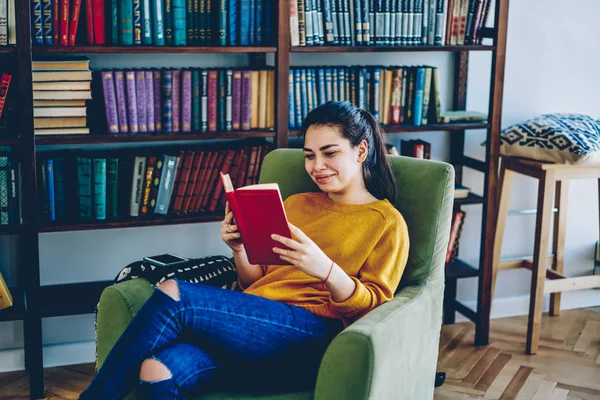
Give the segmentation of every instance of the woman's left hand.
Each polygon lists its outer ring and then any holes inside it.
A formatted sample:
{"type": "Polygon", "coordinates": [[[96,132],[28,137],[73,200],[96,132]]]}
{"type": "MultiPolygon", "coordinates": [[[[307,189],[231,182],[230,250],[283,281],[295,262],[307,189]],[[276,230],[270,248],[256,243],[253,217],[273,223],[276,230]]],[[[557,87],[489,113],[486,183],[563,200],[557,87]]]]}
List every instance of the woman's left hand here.
{"type": "Polygon", "coordinates": [[[322,280],[326,279],[332,264],[332,260],[307,236],[298,228],[288,222],[292,234],[295,239],[291,239],[278,235],[272,235],[272,239],[288,247],[290,250],[274,247],[273,250],[275,253],[279,254],[281,259],[297,267],[302,271],[311,276],[322,280]]]}

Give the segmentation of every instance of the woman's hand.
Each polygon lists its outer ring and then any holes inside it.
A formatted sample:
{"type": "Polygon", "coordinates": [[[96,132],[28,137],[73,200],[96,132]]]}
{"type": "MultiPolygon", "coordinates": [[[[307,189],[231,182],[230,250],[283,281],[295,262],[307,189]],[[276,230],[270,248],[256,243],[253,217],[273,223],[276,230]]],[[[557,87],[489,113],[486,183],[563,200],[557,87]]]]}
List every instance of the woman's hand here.
{"type": "Polygon", "coordinates": [[[272,235],[272,239],[288,247],[288,250],[275,247],[273,250],[275,253],[279,254],[281,259],[297,267],[302,271],[311,276],[321,280],[325,280],[331,269],[332,261],[315,243],[298,228],[288,222],[292,234],[296,240],[283,237],[279,235],[272,235]]]}
{"type": "Polygon", "coordinates": [[[228,202],[226,202],[225,217],[221,224],[222,226],[221,230],[222,240],[231,248],[234,253],[240,252],[244,250],[244,246],[239,233],[237,225],[233,223],[233,213],[230,211],[228,202]]]}

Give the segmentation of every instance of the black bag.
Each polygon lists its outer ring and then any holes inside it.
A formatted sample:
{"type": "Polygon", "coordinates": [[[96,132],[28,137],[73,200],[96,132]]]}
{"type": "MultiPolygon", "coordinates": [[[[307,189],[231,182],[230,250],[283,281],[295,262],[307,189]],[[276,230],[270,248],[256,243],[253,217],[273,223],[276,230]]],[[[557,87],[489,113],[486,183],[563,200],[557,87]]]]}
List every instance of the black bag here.
{"type": "Polygon", "coordinates": [[[225,289],[234,290],[238,287],[237,282],[237,272],[233,263],[230,259],[224,256],[212,256],[203,258],[191,259],[184,263],[172,266],[163,267],[159,267],[140,261],[133,262],[122,269],[118,275],[114,278],[114,283],[118,283],[138,278],[143,278],[149,281],[152,285],[157,285],[169,279],[176,278],[181,281],[196,283],[200,283],[225,289]]]}

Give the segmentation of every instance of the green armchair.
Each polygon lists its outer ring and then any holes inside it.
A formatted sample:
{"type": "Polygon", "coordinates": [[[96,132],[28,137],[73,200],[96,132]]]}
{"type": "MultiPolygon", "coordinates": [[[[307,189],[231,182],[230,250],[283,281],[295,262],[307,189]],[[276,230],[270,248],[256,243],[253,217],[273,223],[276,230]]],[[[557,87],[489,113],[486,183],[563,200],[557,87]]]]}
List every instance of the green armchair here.
{"type": "MultiPolygon", "coordinates": [[[[454,173],[453,167],[446,163],[389,155],[397,182],[397,200],[395,205],[403,215],[407,223],[411,242],[408,263],[394,299],[375,309],[340,333],[329,346],[322,361],[314,391],[288,393],[252,394],[220,392],[201,397],[210,400],[241,399],[298,400],[314,399],[321,400],[398,399],[421,400],[433,398],[440,332],[442,323],[442,307],[444,288],[444,269],[453,203],[454,173]]],[[[101,367],[108,353],[132,318],[155,289],[145,280],[137,279],[113,285],[105,289],[99,301],[97,317],[97,368],[101,367]]],[[[284,199],[294,193],[319,190],[304,170],[303,151],[296,149],[280,149],[267,154],[260,175],[260,182],[278,182],[284,199]]]]}

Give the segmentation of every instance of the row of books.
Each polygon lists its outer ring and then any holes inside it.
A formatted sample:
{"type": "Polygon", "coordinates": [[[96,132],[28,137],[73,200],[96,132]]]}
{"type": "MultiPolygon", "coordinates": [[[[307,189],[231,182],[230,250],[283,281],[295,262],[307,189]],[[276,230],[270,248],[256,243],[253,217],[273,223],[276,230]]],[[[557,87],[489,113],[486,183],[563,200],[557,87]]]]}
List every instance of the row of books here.
{"type": "Polygon", "coordinates": [[[480,31],[487,21],[491,0],[307,0],[292,0],[290,4],[290,34],[292,46],[338,45],[345,46],[415,46],[423,45],[460,45],[481,43],[480,31]]]}
{"type": "Polygon", "coordinates": [[[46,221],[110,220],[146,217],[153,215],[190,215],[224,209],[226,200],[219,172],[229,173],[237,187],[257,183],[262,160],[270,148],[266,142],[223,148],[201,149],[193,148],[168,150],[158,153],[140,150],[108,154],[60,154],[43,157],[39,163],[39,178],[42,195],[40,199],[40,219],[46,221]]]}
{"type": "Polygon", "coordinates": [[[1,72],[0,75],[0,137],[8,136],[11,130],[12,125],[14,101],[14,90],[10,90],[13,78],[12,79],[12,74],[1,72]]]}
{"type": "Polygon", "coordinates": [[[168,133],[187,132],[246,131],[253,129],[273,129],[275,124],[274,109],[274,96],[275,74],[273,69],[251,70],[211,69],[192,69],[101,70],[102,90],[106,119],[109,133],[162,132],[168,133]]]}
{"type": "Polygon", "coordinates": [[[15,0],[0,0],[0,46],[6,46],[10,44],[16,44],[16,21],[15,4],[15,0]]]}
{"type": "Polygon", "coordinates": [[[268,0],[77,0],[32,0],[32,27],[34,44],[73,46],[82,40],[78,39],[78,32],[83,33],[79,26],[79,19],[84,18],[86,44],[105,45],[204,46],[248,46],[263,45],[271,41],[272,1],[268,0]]]}
{"type": "Polygon", "coordinates": [[[34,131],[35,135],[53,134],[86,134],[90,132],[87,126],[87,116],[88,112],[86,101],[92,99],[91,86],[92,72],[89,68],[89,61],[86,57],[68,58],[39,58],[32,61],[34,131]],[[84,90],[73,90],[74,87],[78,89],[84,90]]]}
{"type": "Polygon", "coordinates": [[[409,124],[420,125],[440,121],[440,108],[439,79],[437,67],[427,66],[363,67],[361,66],[347,67],[323,67],[291,68],[289,82],[289,127],[293,129],[301,126],[303,120],[310,110],[328,101],[347,101],[369,111],[382,124],[409,124]]]}
{"type": "Polygon", "coordinates": [[[9,225],[17,225],[20,223],[19,204],[19,166],[15,159],[7,154],[0,154],[0,225],[4,226],[9,225]]]}

